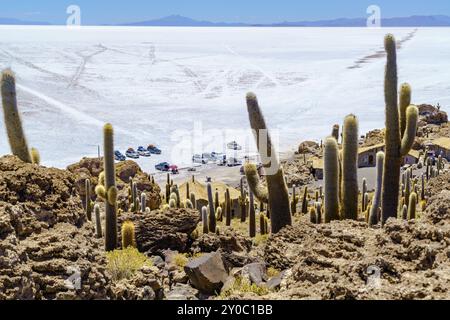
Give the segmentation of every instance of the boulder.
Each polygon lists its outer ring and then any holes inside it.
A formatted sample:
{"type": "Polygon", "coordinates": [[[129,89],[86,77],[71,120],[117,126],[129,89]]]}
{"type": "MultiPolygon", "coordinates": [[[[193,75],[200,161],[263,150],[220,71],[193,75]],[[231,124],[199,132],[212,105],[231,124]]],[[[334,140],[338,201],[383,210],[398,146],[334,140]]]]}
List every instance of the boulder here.
{"type": "Polygon", "coordinates": [[[419,112],[419,118],[421,122],[424,122],[428,124],[433,124],[438,125],[449,122],[448,121],[448,117],[447,113],[441,110],[440,107],[436,107],[428,104],[423,104],[418,106],[419,112]]]}
{"type": "Polygon", "coordinates": [[[205,254],[199,258],[189,261],[184,269],[192,285],[197,289],[203,293],[212,295],[219,292],[228,278],[228,274],[223,263],[220,252],[213,253],[205,254]]]}
{"type": "Polygon", "coordinates": [[[175,250],[181,252],[187,252],[189,246],[192,242],[191,235],[201,220],[196,210],[186,209],[171,209],[169,210],[162,210],[140,213],[124,213],[118,217],[118,229],[126,221],[130,221],[134,223],[135,227],[135,234],[137,246],[139,251],[149,254],[147,255],[161,254],[163,250],[168,249],[175,250]]]}
{"type": "Polygon", "coordinates": [[[247,279],[252,283],[259,285],[263,284],[267,279],[266,268],[265,264],[257,262],[258,263],[252,263],[244,266],[241,271],[241,277],[247,279]]]}
{"type": "Polygon", "coordinates": [[[112,298],[116,300],[159,300],[163,299],[164,293],[161,283],[160,277],[154,267],[144,267],[129,279],[123,279],[117,282],[112,285],[112,298]]]}

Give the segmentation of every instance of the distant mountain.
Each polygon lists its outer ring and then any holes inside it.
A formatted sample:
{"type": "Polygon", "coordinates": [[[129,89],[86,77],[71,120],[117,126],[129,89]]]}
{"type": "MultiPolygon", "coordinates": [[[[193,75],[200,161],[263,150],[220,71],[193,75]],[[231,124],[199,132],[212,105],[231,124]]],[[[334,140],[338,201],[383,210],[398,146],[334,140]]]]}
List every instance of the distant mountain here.
{"type": "MultiPolygon", "coordinates": [[[[232,23],[222,22],[201,21],[178,15],[172,15],[163,18],[152,20],[119,24],[119,26],[162,26],[185,27],[275,27],[365,27],[367,23],[367,18],[343,18],[328,20],[283,22],[279,23],[267,24],[232,23]]],[[[382,19],[382,27],[450,27],[450,17],[443,15],[431,15],[429,16],[417,16],[390,18],[382,19]]],[[[0,25],[52,25],[47,22],[27,21],[10,18],[0,18],[0,25]]]]}
{"type": "Polygon", "coordinates": [[[4,18],[0,17],[0,25],[51,25],[50,23],[46,22],[31,21],[27,21],[11,18],[4,18]]]}
{"type": "MultiPolygon", "coordinates": [[[[342,18],[330,20],[307,21],[289,22],[285,22],[269,24],[228,23],[224,22],[220,22],[200,21],[178,15],[172,15],[159,19],[139,22],[122,24],[124,26],[174,26],[197,27],[228,27],[245,26],[276,27],[365,27],[367,24],[367,18],[342,18]]],[[[431,16],[417,16],[382,19],[382,26],[389,27],[439,27],[450,26],[450,17],[442,15],[433,15],[431,16]]]]}
{"type": "Polygon", "coordinates": [[[124,26],[181,26],[204,27],[210,27],[243,26],[249,26],[244,23],[232,23],[218,22],[218,23],[207,21],[199,21],[186,17],[178,15],[172,15],[159,19],[146,21],[131,23],[121,24],[124,26]]]}

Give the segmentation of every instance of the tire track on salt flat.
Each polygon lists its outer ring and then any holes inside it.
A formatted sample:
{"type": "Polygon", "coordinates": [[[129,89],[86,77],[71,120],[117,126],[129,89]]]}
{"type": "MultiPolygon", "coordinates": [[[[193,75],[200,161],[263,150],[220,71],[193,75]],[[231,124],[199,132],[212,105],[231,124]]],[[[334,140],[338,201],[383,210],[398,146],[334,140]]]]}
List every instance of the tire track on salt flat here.
{"type": "MultiPolygon", "coordinates": [[[[71,118],[85,124],[92,125],[97,127],[102,128],[106,122],[98,119],[65,104],[42,93],[28,87],[20,84],[16,84],[17,88],[45,102],[49,105],[57,109],[66,114],[71,118]]],[[[113,125],[116,132],[133,138],[138,140],[142,138],[142,135],[132,133],[128,130],[124,129],[119,126],[113,125]]]]}
{"type": "Polygon", "coordinates": [[[82,60],[81,64],[78,67],[75,73],[72,77],[69,83],[68,88],[71,88],[77,85],[78,85],[78,81],[81,76],[83,73],[86,67],[86,65],[89,61],[91,59],[97,55],[98,55],[106,51],[107,49],[106,47],[102,47],[102,45],[97,46],[100,48],[100,49],[93,53],[88,55],[84,55],[79,52],[77,54],[82,60]]]}

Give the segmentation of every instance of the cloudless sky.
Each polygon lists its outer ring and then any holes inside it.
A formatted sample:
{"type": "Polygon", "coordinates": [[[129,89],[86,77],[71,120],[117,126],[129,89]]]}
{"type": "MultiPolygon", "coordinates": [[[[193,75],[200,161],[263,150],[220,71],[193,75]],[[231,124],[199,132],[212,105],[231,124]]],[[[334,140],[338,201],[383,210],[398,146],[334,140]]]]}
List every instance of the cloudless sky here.
{"type": "Polygon", "coordinates": [[[450,0],[429,0],[425,1],[413,0],[306,0],[209,0],[98,0],[0,0],[0,17],[49,22],[54,24],[65,23],[67,18],[66,9],[69,5],[80,5],[82,16],[82,24],[112,24],[150,20],[174,14],[182,15],[198,20],[206,20],[216,22],[233,22],[264,23],[288,21],[315,20],[323,19],[367,17],[366,10],[369,5],[379,5],[383,18],[438,14],[450,15],[450,0]]]}

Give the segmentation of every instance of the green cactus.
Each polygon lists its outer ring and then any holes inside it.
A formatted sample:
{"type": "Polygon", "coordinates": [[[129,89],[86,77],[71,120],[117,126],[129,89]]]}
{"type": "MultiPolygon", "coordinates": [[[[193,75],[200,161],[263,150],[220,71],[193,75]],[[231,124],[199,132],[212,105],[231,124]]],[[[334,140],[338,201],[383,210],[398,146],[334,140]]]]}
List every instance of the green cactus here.
{"type": "Polygon", "coordinates": [[[350,219],[357,220],[358,216],[358,179],[357,175],[358,165],[358,141],[359,137],[358,130],[358,121],[355,115],[350,115],[345,118],[343,129],[343,141],[342,164],[342,184],[341,188],[342,192],[342,200],[343,198],[341,216],[345,219],[350,219]]]}
{"type": "Polygon", "coordinates": [[[115,168],[114,151],[114,132],[112,124],[106,124],[104,127],[104,163],[105,189],[107,197],[105,204],[105,251],[114,251],[117,247],[117,202],[116,204],[117,196],[115,168]]]}
{"type": "Polygon", "coordinates": [[[413,191],[410,195],[409,199],[408,214],[408,220],[412,220],[416,219],[416,214],[417,198],[417,194],[414,192],[413,191]]]}
{"type": "Polygon", "coordinates": [[[16,82],[14,73],[9,69],[2,71],[1,84],[1,91],[5,125],[7,132],[9,142],[12,153],[23,161],[28,163],[32,163],[32,159],[23,129],[22,124],[17,104],[16,89],[16,82]]]}
{"type": "MultiPolygon", "coordinates": [[[[257,98],[252,92],[247,95],[247,106],[251,128],[254,134],[257,146],[262,160],[266,175],[269,210],[271,214],[271,221],[272,233],[277,233],[286,226],[292,224],[292,219],[290,209],[290,203],[289,194],[284,176],[283,169],[279,162],[278,155],[271,141],[263,115],[258,104],[257,98]]],[[[253,187],[252,191],[256,194],[257,190],[253,187]]]]}
{"type": "Polygon", "coordinates": [[[249,235],[252,239],[253,238],[256,236],[256,217],[254,201],[254,196],[252,192],[250,190],[249,195],[249,235]]]}
{"type": "Polygon", "coordinates": [[[122,238],[122,249],[125,249],[131,247],[136,247],[135,236],[135,228],[134,224],[130,221],[127,221],[122,224],[121,232],[122,238]]]}
{"type": "Polygon", "coordinates": [[[262,183],[259,176],[258,170],[256,165],[251,163],[248,163],[244,164],[244,170],[247,180],[250,189],[256,198],[260,201],[264,203],[268,203],[269,201],[269,196],[267,190],[267,189],[262,183]]]}
{"type": "Polygon", "coordinates": [[[180,208],[181,206],[181,199],[179,191],[178,185],[172,184],[171,189],[171,193],[176,195],[176,198],[174,198],[176,201],[177,208],[180,208]]]}
{"type": "Polygon", "coordinates": [[[260,223],[259,221],[260,227],[260,233],[261,235],[265,235],[266,234],[265,223],[265,217],[263,213],[261,212],[260,211],[259,217],[260,223]]]}
{"type": "Polygon", "coordinates": [[[307,214],[308,212],[308,188],[306,185],[305,187],[302,200],[302,212],[303,214],[307,214]]]}
{"type": "Polygon", "coordinates": [[[337,140],[335,141],[339,141],[340,128],[339,124],[335,124],[333,127],[333,128],[332,132],[331,137],[333,137],[337,140]]]}
{"type": "Polygon", "coordinates": [[[138,191],[138,187],[136,182],[133,182],[132,184],[133,190],[132,195],[133,193],[133,202],[134,212],[138,212],[139,208],[139,202],[138,191]]]}
{"type": "Polygon", "coordinates": [[[147,198],[146,193],[142,192],[141,195],[141,204],[140,208],[142,213],[144,213],[147,207],[147,198]]]}
{"type": "Polygon", "coordinates": [[[324,209],[325,223],[328,223],[334,220],[339,220],[339,171],[338,148],[337,141],[332,136],[326,139],[324,147],[324,183],[325,187],[324,200],[324,209]]]}
{"type": "Polygon", "coordinates": [[[409,171],[409,169],[407,169],[405,173],[405,183],[404,194],[404,198],[407,199],[408,202],[410,197],[411,191],[411,181],[409,171]]]}
{"type": "Polygon", "coordinates": [[[401,215],[402,219],[407,220],[408,216],[408,207],[406,204],[402,206],[401,215]]]}
{"type": "Polygon", "coordinates": [[[169,208],[172,209],[176,209],[177,207],[177,203],[175,199],[171,198],[169,201],[169,208]]]}
{"type": "Polygon", "coordinates": [[[100,207],[97,203],[94,207],[94,211],[96,223],[96,234],[97,238],[102,238],[103,234],[102,233],[102,229],[100,211],[100,207]]]}
{"type": "Polygon", "coordinates": [[[226,226],[231,226],[232,212],[232,205],[230,193],[230,191],[227,187],[225,194],[225,204],[226,222],[226,226]]]}
{"type": "Polygon", "coordinates": [[[401,87],[400,100],[401,108],[399,108],[397,89],[398,87],[397,64],[396,43],[394,36],[389,34],[385,38],[385,47],[387,54],[387,60],[385,78],[386,125],[385,140],[385,159],[383,176],[382,205],[382,220],[383,226],[389,218],[396,218],[399,197],[400,169],[403,157],[408,154],[413,144],[416,135],[418,119],[418,111],[417,107],[411,105],[407,107],[403,117],[402,107],[408,102],[411,90],[408,84],[401,87]]]}
{"type": "Polygon", "coordinates": [[[167,203],[171,200],[170,199],[171,189],[170,184],[166,184],[165,191],[166,204],[167,203]]]}
{"type": "Polygon", "coordinates": [[[208,203],[209,209],[209,230],[210,232],[215,233],[216,229],[216,220],[214,203],[213,196],[212,187],[211,183],[208,183],[207,186],[208,203]]]}
{"type": "Polygon", "coordinates": [[[34,148],[31,148],[30,154],[32,161],[33,164],[40,165],[40,154],[38,150],[34,148]]]}
{"type": "Polygon", "coordinates": [[[316,209],[317,208],[311,207],[309,212],[310,216],[310,222],[313,224],[318,224],[317,218],[317,214],[316,209]]]}
{"type": "Polygon", "coordinates": [[[192,202],[188,199],[186,199],[185,204],[185,208],[190,209],[194,209],[192,202]]]}
{"type": "Polygon", "coordinates": [[[221,208],[220,206],[216,208],[215,214],[216,218],[216,221],[222,221],[223,219],[223,215],[222,206],[221,208]]]}
{"type": "Polygon", "coordinates": [[[204,234],[208,234],[209,232],[208,215],[208,208],[206,207],[202,207],[202,211],[201,209],[202,214],[202,218],[203,232],[204,234]]]}
{"type": "Polygon", "coordinates": [[[195,206],[197,206],[196,202],[196,198],[194,193],[191,193],[190,196],[190,200],[192,204],[194,209],[198,208],[195,206]]]}
{"type": "Polygon", "coordinates": [[[383,178],[384,160],[385,156],[384,152],[378,152],[376,158],[376,186],[375,193],[369,216],[369,225],[373,226],[374,225],[378,224],[379,220],[378,219],[378,211],[381,205],[382,180],[383,178]]]}
{"type": "Polygon", "coordinates": [[[90,222],[92,219],[92,212],[91,193],[91,184],[89,179],[86,179],[85,182],[85,209],[87,218],[90,222]]]}
{"type": "Polygon", "coordinates": [[[316,222],[317,224],[321,224],[322,222],[322,204],[320,202],[316,202],[315,204],[316,218],[316,222]]]}

